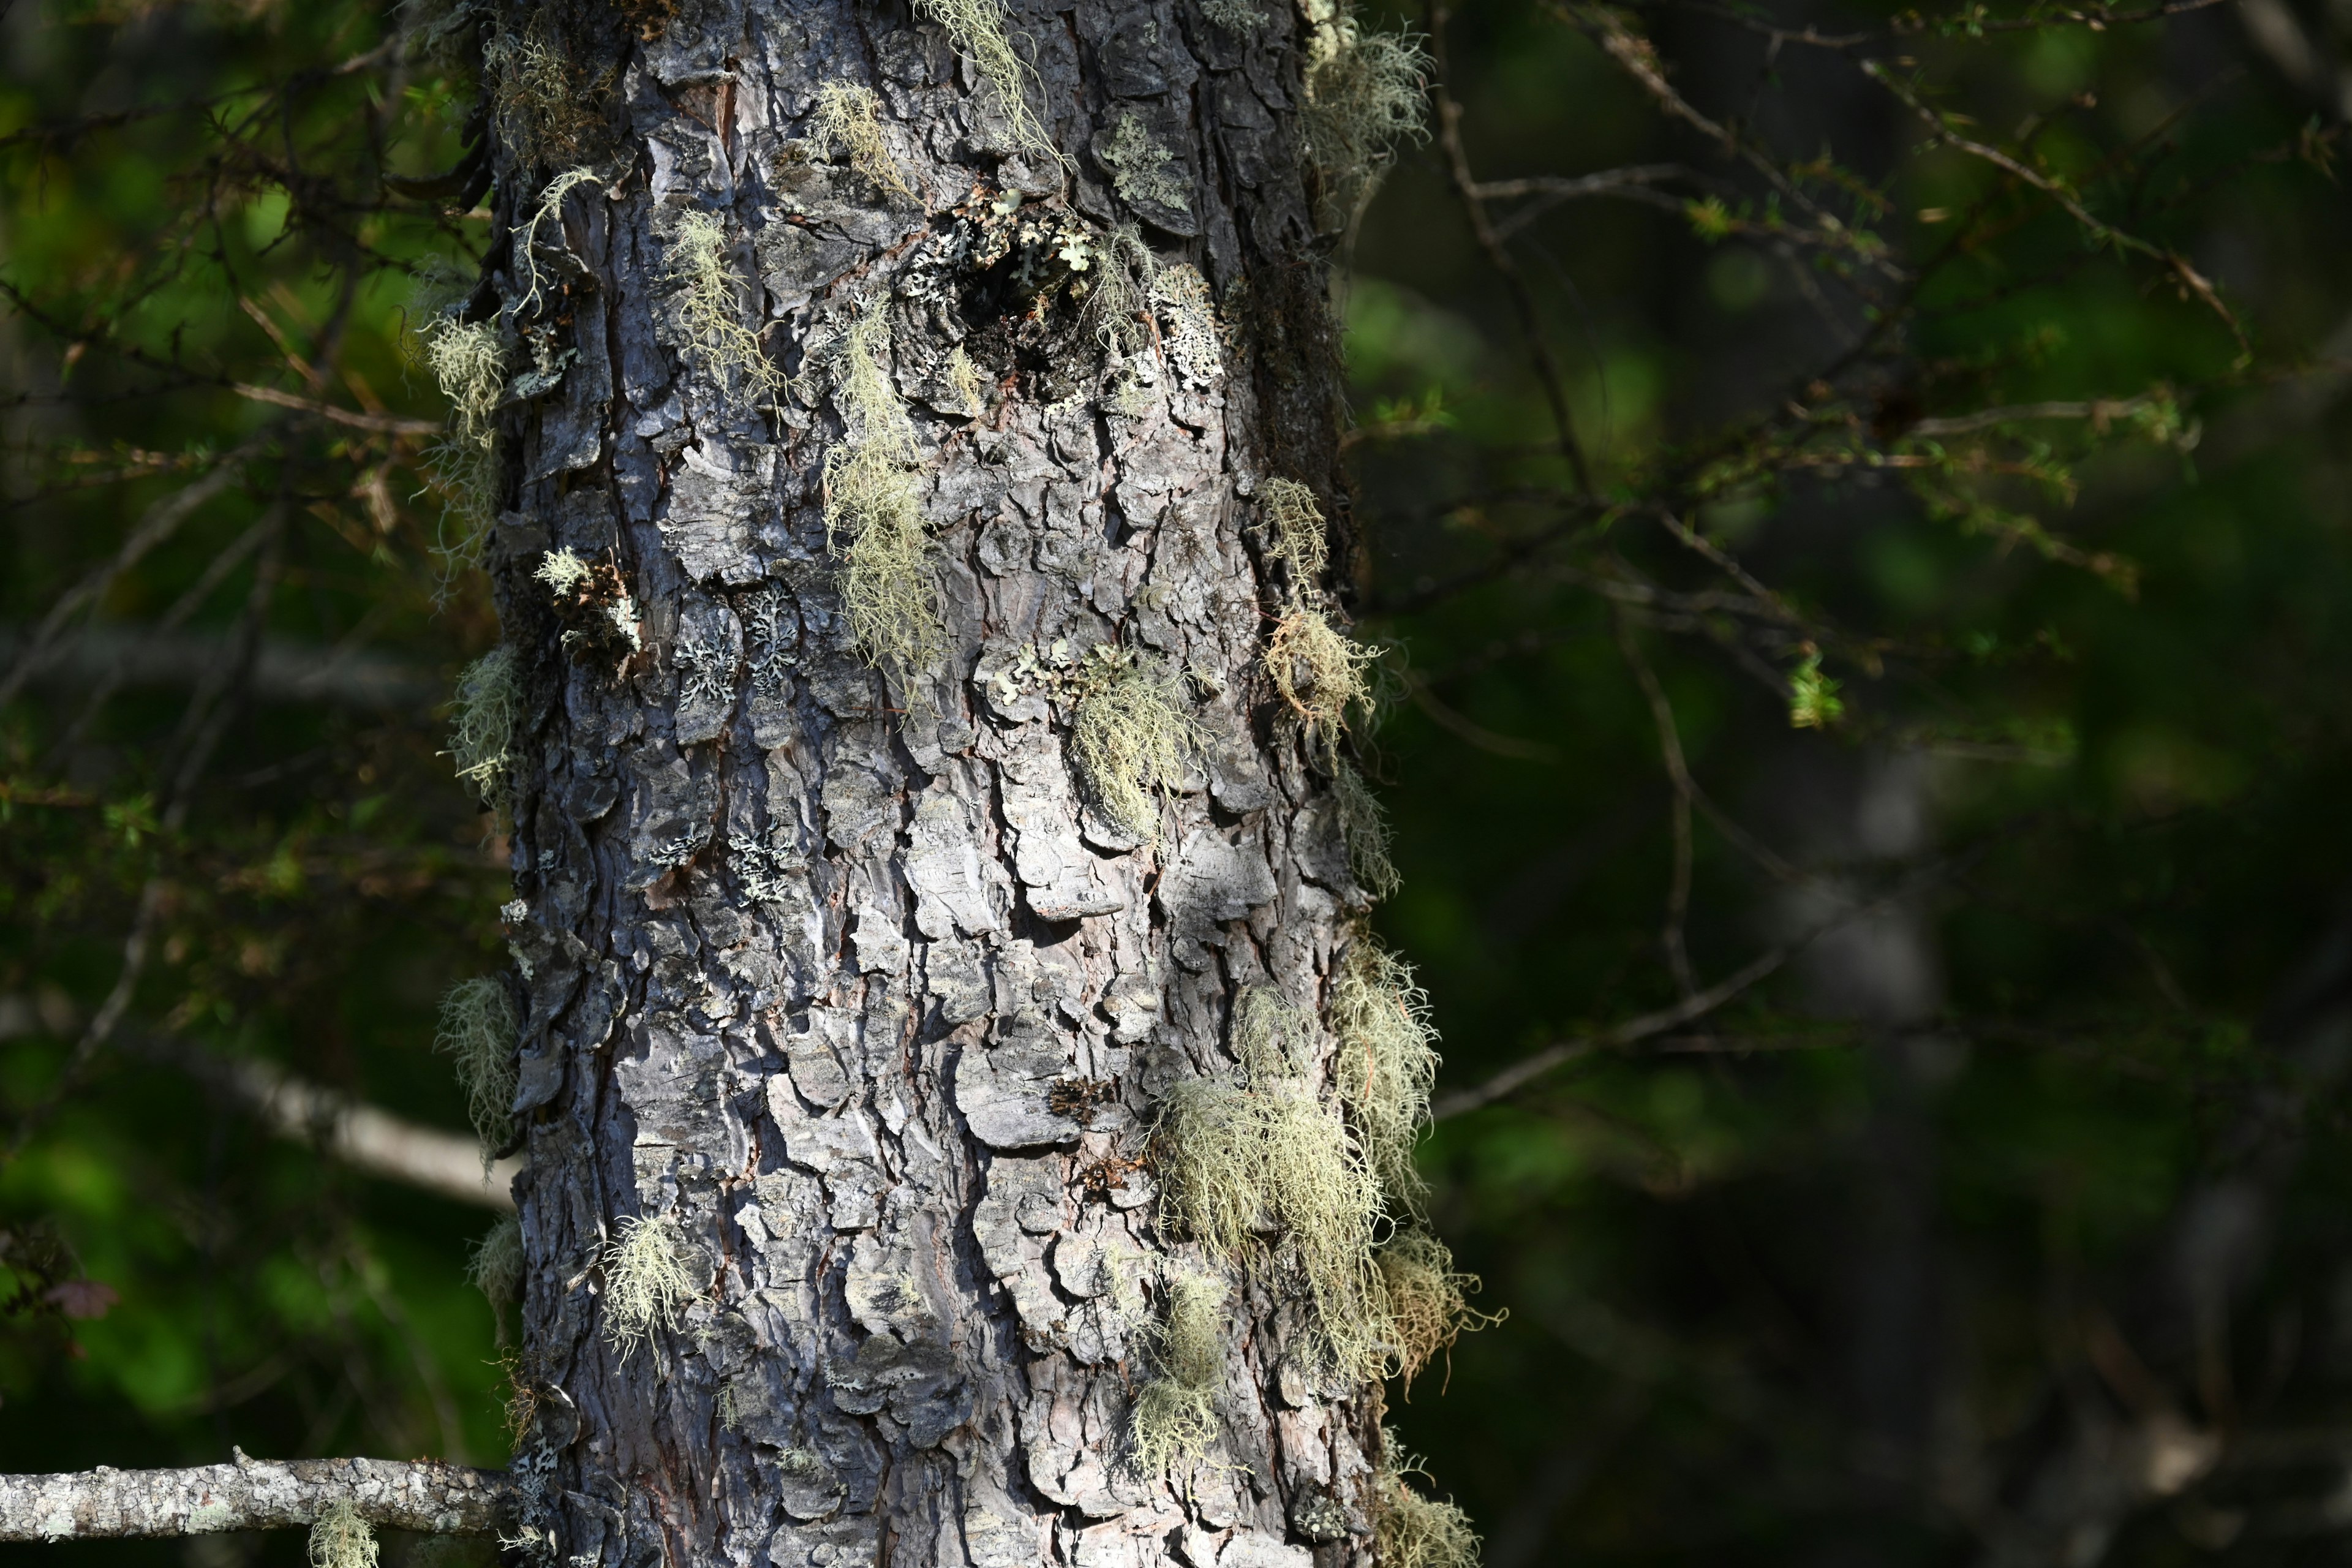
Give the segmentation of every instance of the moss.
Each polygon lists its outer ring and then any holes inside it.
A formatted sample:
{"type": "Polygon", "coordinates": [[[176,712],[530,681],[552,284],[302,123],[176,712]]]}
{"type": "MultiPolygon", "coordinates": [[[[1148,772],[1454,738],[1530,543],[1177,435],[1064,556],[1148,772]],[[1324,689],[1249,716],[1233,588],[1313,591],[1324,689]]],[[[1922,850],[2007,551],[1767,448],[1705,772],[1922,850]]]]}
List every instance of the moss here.
{"type": "Polygon", "coordinates": [[[1215,1441],[1220,1428],[1217,1396],[1224,1377],[1225,1304],[1231,1292],[1224,1280],[1211,1273],[1178,1267],[1168,1277],[1166,1314],[1149,1334],[1148,1349],[1154,1373],[1138,1393],[1132,1414],[1132,1447],[1137,1468],[1148,1476],[1158,1476],[1174,1463],[1199,1460],[1215,1441]]]}
{"type": "Polygon", "coordinates": [[[1268,639],[1264,661],[1270,681],[1330,767],[1337,771],[1339,739],[1348,729],[1349,710],[1369,710],[1372,689],[1366,670],[1379,658],[1379,649],[1358,643],[1334,628],[1320,611],[1294,603],[1268,639]]]}
{"type": "Polygon", "coordinates": [[[917,10],[943,26],[957,50],[971,59],[998,97],[1015,144],[1020,150],[1058,168],[1063,161],[1046,131],[1030,107],[1027,91],[1034,74],[1013,47],[1006,32],[1004,13],[1000,0],[917,0],[917,10]]]}
{"type": "Polygon", "coordinates": [[[667,1214],[647,1217],[629,1216],[619,1221],[618,1233],[603,1252],[606,1336],[625,1358],[656,1329],[675,1330],[682,1306],[697,1288],[689,1271],[690,1253],[674,1218],[667,1214]]]}
{"type": "Polygon", "coordinates": [[[1297,480],[1276,478],[1265,482],[1259,506],[1266,534],[1268,553],[1286,566],[1289,574],[1291,593],[1296,603],[1317,586],[1328,568],[1328,527],[1312,489],[1297,480]]]}
{"type": "Polygon", "coordinates": [[[1403,35],[1363,30],[1345,4],[1324,6],[1328,17],[1316,27],[1310,43],[1305,127],[1309,161],[1316,173],[1322,221],[1328,228],[1349,228],[1369,201],[1402,142],[1424,139],[1426,132],[1425,80],[1430,60],[1416,40],[1403,35]]]}
{"type": "Polygon", "coordinates": [[[1391,831],[1384,811],[1358,768],[1342,759],[1334,773],[1334,792],[1341,834],[1351,870],[1360,887],[1377,900],[1391,897],[1402,883],[1391,855],[1391,831]]]}
{"type": "Polygon", "coordinates": [[[1359,932],[1340,962],[1332,987],[1328,1018],[1339,1044],[1333,1069],[1338,1089],[1358,1129],[1367,1157],[1397,1208],[1420,1214],[1427,1190],[1412,1160],[1413,1147],[1429,1119],[1429,1098],[1440,1060],[1428,1018],[1427,996],[1414,983],[1412,968],[1381,948],[1369,934],[1359,932]]]}
{"type": "Polygon", "coordinates": [[[481,1143],[485,1170],[512,1135],[511,1106],[518,1079],[515,1059],[518,1024],[512,1001],[505,984],[496,977],[483,976],[458,982],[442,999],[435,1047],[451,1056],[467,1097],[469,1115],[481,1143]]]}
{"type": "Polygon", "coordinates": [[[485,805],[504,816],[511,802],[514,752],[522,710],[521,684],[513,650],[502,644],[460,672],[454,695],[449,752],[457,776],[472,786],[485,805]]]}
{"type": "Polygon", "coordinates": [[[826,83],[818,89],[812,114],[813,135],[809,139],[818,156],[829,158],[845,155],[851,166],[878,188],[914,201],[917,195],[883,141],[878,116],[879,100],[872,89],[845,81],[826,83]]]}
{"type": "Polygon", "coordinates": [[[1383,1459],[1374,1479],[1375,1559],[1384,1568],[1477,1568],[1481,1543],[1465,1513],[1454,1504],[1428,1499],[1413,1488],[1405,1477],[1421,1470],[1418,1462],[1406,1453],[1393,1432],[1383,1429],[1383,1459]]]}
{"type": "Polygon", "coordinates": [[[1107,815],[1121,828],[1150,842],[1159,837],[1160,810],[1151,790],[1172,791],[1198,735],[1187,709],[1182,675],[1165,662],[1138,658],[1132,650],[1097,647],[1076,681],[1076,698],[1072,720],[1074,750],[1087,786],[1107,815]]]}
{"type": "Polygon", "coordinates": [[[1111,174],[1114,188],[1119,197],[1132,205],[1188,214],[1192,213],[1190,184],[1186,171],[1170,149],[1154,138],[1142,118],[1131,110],[1122,110],[1112,124],[1107,137],[1097,144],[1099,160],[1111,174]]]}
{"type": "Polygon", "coordinates": [[[371,1525],[360,1517],[351,1500],[339,1499],[319,1513],[310,1529],[308,1542],[308,1558],[312,1568],[376,1568],[380,1549],[371,1525]]]}
{"type": "Polygon", "coordinates": [[[1402,1230],[1376,1254],[1391,1348],[1391,1374],[1402,1377],[1409,1393],[1412,1382],[1438,1354],[1449,1350],[1460,1334],[1502,1321],[1502,1314],[1484,1314],[1468,1306],[1467,1296],[1482,1288],[1477,1277],[1456,1270],[1449,1249],[1435,1237],[1422,1229],[1402,1230]]]}
{"type": "Polygon", "coordinates": [[[877,301],[863,314],[844,339],[835,367],[835,397],[845,426],[844,437],[825,458],[825,513],[829,542],[843,564],[841,590],[850,630],[869,665],[904,682],[933,663],[945,642],[931,574],[932,545],[922,517],[920,460],[911,421],[887,371],[890,342],[886,306],[877,301]]]}
{"type": "Polygon", "coordinates": [[[724,223],[716,214],[696,208],[680,213],[672,226],[661,276],[675,290],[673,306],[685,344],[724,384],[733,379],[753,396],[772,399],[784,384],[784,377],[765,353],[761,334],[741,320],[739,279],[729,258],[730,243],[724,223]]]}

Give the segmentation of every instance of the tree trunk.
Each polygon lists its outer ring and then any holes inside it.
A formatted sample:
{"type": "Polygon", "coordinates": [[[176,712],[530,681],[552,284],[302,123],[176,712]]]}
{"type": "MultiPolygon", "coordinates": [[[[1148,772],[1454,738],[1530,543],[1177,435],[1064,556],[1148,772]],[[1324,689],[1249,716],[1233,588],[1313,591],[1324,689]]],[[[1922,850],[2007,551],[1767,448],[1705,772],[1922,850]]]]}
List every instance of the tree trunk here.
{"type": "MultiPolygon", "coordinates": [[[[1172,1216],[1152,1137],[1171,1085],[1244,1081],[1229,1033],[1249,988],[1313,1017],[1365,909],[1331,780],[1353,649],[1265,665],[1268,637],[1335,613],[1317,578],[1336,505],[1337,356],[1323,260],[1348,175],[1305,172],[1302,71],[1345,22],[1151,0],[1031,0],[993,27],[990,5],[937,0],[924,16],[870,0],[679,0],[665,14],[516,8],[488,45],[505,246],[490,261],[509,353],[500,514],[488,542],[520,720],[478,774],[511,813],[518,900],[506,911],[521,976],[520,1085],[527,1530],[548,1563],[1248,1564],[1369,1562],[1381,1436],[1379,1384],[1333,1345],[1328,1302],[1271,1210],[1250,1216],[1246,1253],[1213,1250],[1172,1216]],[[1215,1280],[1214,1438],[1202,1450],[1136,1436],[1137,1394],[1168,1370],[1176,1280],[1215,1280]],[[1004,58],[1034,68],[1016,97],[1000,89],[1004,58]]],[[[1328,1109],[1340,1093],[1320,1028],[1297,1067],[1328,1109]]]]}

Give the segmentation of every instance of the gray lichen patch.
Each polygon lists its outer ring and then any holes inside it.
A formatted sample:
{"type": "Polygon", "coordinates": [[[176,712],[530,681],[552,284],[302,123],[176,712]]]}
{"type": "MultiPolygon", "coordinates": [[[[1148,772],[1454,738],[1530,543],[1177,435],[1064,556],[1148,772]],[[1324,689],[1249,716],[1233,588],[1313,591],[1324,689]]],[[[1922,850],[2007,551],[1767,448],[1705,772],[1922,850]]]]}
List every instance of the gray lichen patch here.
{"type": "Polygon", "coordinates": [[[1189,195],[1192,183],[1188,170],[1141,114],[1131,109],[1121,109],[1091,144],[1095,158],[1109,174],[1118,196],[1153,224],[1172,233],[1190,235],[1199,229],[1189,195]]]}

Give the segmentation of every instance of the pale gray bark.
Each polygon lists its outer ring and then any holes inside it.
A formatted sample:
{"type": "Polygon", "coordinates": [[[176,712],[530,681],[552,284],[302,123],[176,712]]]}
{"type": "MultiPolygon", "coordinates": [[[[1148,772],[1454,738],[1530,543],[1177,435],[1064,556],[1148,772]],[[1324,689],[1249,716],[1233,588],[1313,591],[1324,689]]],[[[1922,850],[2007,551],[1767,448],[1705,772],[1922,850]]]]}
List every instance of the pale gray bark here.
{"type": "Polygon", "coordinates": [[[234,1463],[175,1469],[129,1470],[104,1468],[72,1474],[0,1476],[0,1542],[105,1537],[169,1536],[309,1525],[333,1504],[348,1501],[360,1518],[373,1524],[433,1533],[491,1533],[512,1510],[514,1484],[507,1474],[436,1461],[404,1462],[369,1459],[259,1461],[237,1453],[234,1463]]]}
{"type": "Polygon", "coordinates": [[[1102,1258],[1194,1257],[1160,1227],[1141,1156],[1160,1087],[1229,1064],[1223,1036],[1240,986],[1266,984],[1315,1010],[1346,922],[1370,902],[1350,879],[1328,793],[1295,728],[1276,721],[1256,660],[1275,595],[1248,497],[1274,476],[1305,479],[1333,510],[1334,372],[1323,270],[1296,151],[1298,20],[1274,10],[1239,34],[1163,0],[1013,5],[1050,128],[1073,156],[1072,222],[1143,222],[1161,258],[1196,262],[1226,305],[1224,363],[1198,377],[1155,352],[1144,396],[1116,408],[1090,332],[1025,349],[962,288],[955,236],[1006,186],[1051,201],[1063,175],[1014,157],[1003,120],[935,26],[848,0],[691,0],[619,67],[628,125],[616,178],[568,198],[562,226],[581,273],[562,382],[520,421],[518,495],[492,546],[509,637],[530,668],[530,771],[517,802],[515,944],[529,978],[518,1111],[527,1121],[525,1360],[539,1411],[517,1458],[550,1558],[577,1563],[1256,1565],[1368,1563],[1379,1392],[1315,1373],[1300,1300],[1272,1268],[1237,1281],[1216,1449],[1180,1474],[1139,1474],[1125,1452],[1147,1315],[1102,1258]],[[877,679],[849,643],[821,510],[824,460],[844,434],[824,348],[874,307],[890,313],[896,384],[915,413],[948,650],[907,689],[877,679]],[[1067,708],[1018,668],[1056,647],[1126,646],[1186,672],[1203,742],[1150,844],[1095,811],[1067,754],[1067,708]],[[719,214],[771,355],[803,381],[766,411],[680,343],[660,276],[677,214],[719,214]],[[622,1221],[660,1216],[691,1246],[693,1295],[637,1349],[615,1348],[607,1248],[622,1221]],[[534,568],[553,547],[622,564],[646,650],[567,658],[534,568]],[[923,201],[894,205],[848,168],[797,151],[818,85],[841,79],[879,91],[888,147],[923,201]],[[1086,151],[1129,114],[1170,153],[1186,204],[1122,202],[1086,151]],[[941,378],[958,339],[1001,401],[976,419],[941,378]]]}

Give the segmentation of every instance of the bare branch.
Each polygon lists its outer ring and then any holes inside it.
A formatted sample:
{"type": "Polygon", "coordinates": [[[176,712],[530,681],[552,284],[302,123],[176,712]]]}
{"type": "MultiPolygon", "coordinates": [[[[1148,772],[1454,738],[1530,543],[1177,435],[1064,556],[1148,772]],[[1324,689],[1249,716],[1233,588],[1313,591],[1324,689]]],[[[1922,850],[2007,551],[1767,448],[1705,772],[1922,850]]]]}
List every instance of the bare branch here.
{"type": "Polygon", "coordinates": [[[512,1511],[517,1489],[509,1475],[434,1460],[406,1462],[362,1458],[259,1462],[235,1449],[234,1463],[179,1469],[121,1470],[105,1468],[80,1473],[0,1476],[0,1542],[186,1535],[310,1525],[328,1508],[347,1501],[360,1517],[373,1524],[434,1534],[488,1534],[512,1511]]]}

